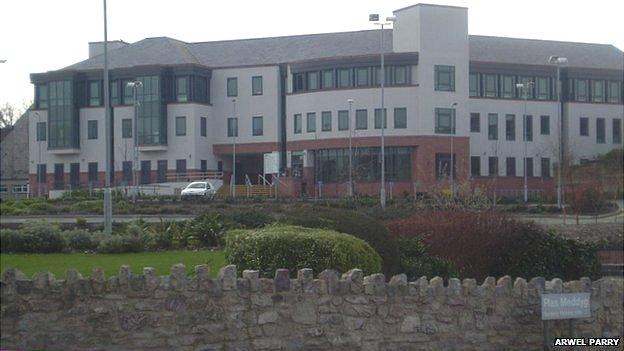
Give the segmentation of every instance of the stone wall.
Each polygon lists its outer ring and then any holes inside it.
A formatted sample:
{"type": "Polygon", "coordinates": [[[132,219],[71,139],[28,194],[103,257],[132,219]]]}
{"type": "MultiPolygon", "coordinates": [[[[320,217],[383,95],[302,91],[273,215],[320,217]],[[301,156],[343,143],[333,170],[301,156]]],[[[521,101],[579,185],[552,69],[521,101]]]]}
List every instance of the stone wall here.
{"type": "MultiPolygon", "coordinates": [[[[388,283],[381,273],[364,277],[359,269],[340,275],[333,271],[324,271],[315,280],[310,269],[299,270],[296,279],[291,279],[287,270],[277,270],[274,279],[259,278],[257,271],[244,271],[241,278],[237,277],[235,265],[221,268],[216,279],[210,279],[208,266],[196,266],[194,275],[187,277],[184,265],[174,265],[169,276],[158,276],[153,268],[145,268],[143,275],[132,274],[129,267],[122,266],[118,276],[105,279],[102,270],[95,270],[90,278],[84,278],[75,271],[68,271],[64,280],[56,280],[50,273],[37,273],[31,281],[18,271],[8,270],[1,275],[1,345],[7,348],[59,350],[244,350],[280,349],[347,350],[421,350],[470,349],[488,350],[515,349],[520,350],[541,349],[542,340],[539,298],[540,292],[591,292],[592,318],[576,322],[574,326],[577,337],[623,336],[623,279],[607,278],[591,282],[588,278],[564,283],[558,279],[546,281],[542,278],[525,279],[488,278],[480,285],[473,279],[450,279],[445,287],[441,278],[423,279],[408,283],[404,275],[393,276],[388,283]]],[[[552,336],[567,335],[567,322],[557,322],[552,325],[552,336]]]]}

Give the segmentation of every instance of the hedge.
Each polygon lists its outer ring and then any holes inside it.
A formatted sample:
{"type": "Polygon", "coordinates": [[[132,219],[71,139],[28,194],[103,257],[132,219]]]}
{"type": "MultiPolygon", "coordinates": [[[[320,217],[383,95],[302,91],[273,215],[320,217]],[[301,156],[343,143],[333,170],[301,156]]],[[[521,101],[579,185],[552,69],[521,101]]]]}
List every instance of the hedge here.
{"type": "Polygon", "coordinates": [[[333,269],[341,272],[345,272],[353,268],[360,268],[367,274],[381,272],[381,258],[368,243],[351,235],[340,233],[332,230],[277,224],[258,229],[243,229],[233,230],[227,233],[225,239],[225,250],[226,260],[231,264],[235,264],[241,271],[247,269],[259,270],[262,276],[271,277],[275,274],[275,270],[281,268],[287,268],[294,274],[301,268],[312,268],[314,272],[318,273],[326,269],[333,269]]]}

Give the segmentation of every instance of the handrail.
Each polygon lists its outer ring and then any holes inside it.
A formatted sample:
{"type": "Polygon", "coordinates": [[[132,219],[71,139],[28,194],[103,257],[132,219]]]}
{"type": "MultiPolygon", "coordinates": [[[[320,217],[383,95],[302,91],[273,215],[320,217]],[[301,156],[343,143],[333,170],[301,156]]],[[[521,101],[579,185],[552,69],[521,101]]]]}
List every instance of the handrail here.
{"type": "Polygon", "coordinates": [[[245,174],[245,184],[248,185],[252,185],[252,183],[248,175],[249,174],[245,174]]]}
{"type": "Polygon", "coordinates": [[[266,179],[262,174],[258,174],[258,176],[259,182],[258,180],[259,184],[261,179],[263,183],[263,185],[268,185],[272,186],[273,184],[266,179]]]}

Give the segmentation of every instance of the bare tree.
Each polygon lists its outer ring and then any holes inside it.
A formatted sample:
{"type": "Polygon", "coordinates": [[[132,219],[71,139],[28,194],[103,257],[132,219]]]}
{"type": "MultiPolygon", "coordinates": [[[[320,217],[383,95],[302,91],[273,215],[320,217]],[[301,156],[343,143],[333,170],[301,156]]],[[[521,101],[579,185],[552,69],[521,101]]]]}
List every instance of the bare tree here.
{"type": "Polygon", "coordinates": [[[4,128],[9,127],[14,125],[14,124],[25,111],[29,109],[32,104],[32,101],[24,101],[20,107],[17,107],[7,102],[0,106],[0,128],[4,128]]]}

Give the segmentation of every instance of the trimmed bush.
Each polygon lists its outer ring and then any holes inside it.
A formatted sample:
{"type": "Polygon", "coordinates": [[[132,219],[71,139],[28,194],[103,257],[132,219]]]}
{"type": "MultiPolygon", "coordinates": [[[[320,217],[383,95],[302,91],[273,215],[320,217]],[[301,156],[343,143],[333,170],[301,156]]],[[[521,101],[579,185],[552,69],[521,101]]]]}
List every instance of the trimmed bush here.
{"type": "Polygon", "coordinates": [[[82,229],[75,229],[77,230],[64,231],[62,234],[68,248],[73,251],[78,251],[82,252],[87,251],[93,251],[97,250],[99,244],[102,239],[102,233],[98,232],[92,233],[86,230],[82,229]]]}
{"type": "Polygon", "coordinates": [[[99,243],[97,251],[100,253],[121,253],[140,252],[144,250],[144,245],[140,237],[129,235],[112,235],[105,238],[99,243]]]}
{"type": "Polygon", "coordinates": [[[293,275],[298,269],[307,268],[312,268],[317,274],[326,269],[334,269],[340,272],[345,272],[353,268],[360,268],[367,274],[381,272],[381,258],[369,244],[353,236],[326,229],[317,229],[285,225],[273,225],[258,229],[239,229],[228,232],[225,238],[225,254],[228,262],[237,265],[239,270],[251,269],[259,270],[264,277],[272,277],[278,268],[288,268],[293,275]]]}
{"type": "Polygon", "coordinates": [[[65,242],[61,234],[60,228],[56,225],[52,225],[44,221],[34,221],[23,224],[19,230],[15,232],[7,230],[7,234],[4,234],[4,229],[1,239],[2,252],[23,253],[47,253],[60,252],[65,249],[65,242]]]}
{"type": "Polygon", "coordinates": [[[415,280],[422,276],[430,277],[439,276],[446,279],[458,276],[458,270],[450,260],[438,257],[430,256],[426,253],[425,246],[420,238],[415,236],[402,236],[397,238],[397,241],[400,253],[400,271],[406,274],[409,281],[415,280]]]}
{"type": "Polygon", "coordinates": [[[377,251],[383,260],[382,267],[382,271],[388,276],[399,273],[399,251],[396,243],[386,227],[379,221],[367,215],[354,211],[336,208],[318,207],[308,207],[287,211],[284,215],[282,221],[289,224],[311,228],[325,228],[352,235],[367,242],[377,251]]]}
{"type": "Polygon", "coordinates": [[[244,228],[250,229],[263,227],[268,224],[272,223],[276,220],[265,212],[252,209],[253,210],[237,211],[230,215],[230,219],[237,224],[241,225],[244,228]]]}

